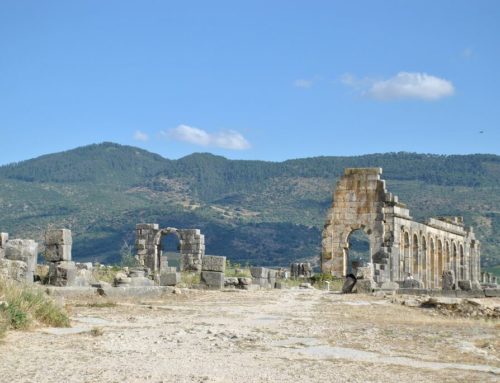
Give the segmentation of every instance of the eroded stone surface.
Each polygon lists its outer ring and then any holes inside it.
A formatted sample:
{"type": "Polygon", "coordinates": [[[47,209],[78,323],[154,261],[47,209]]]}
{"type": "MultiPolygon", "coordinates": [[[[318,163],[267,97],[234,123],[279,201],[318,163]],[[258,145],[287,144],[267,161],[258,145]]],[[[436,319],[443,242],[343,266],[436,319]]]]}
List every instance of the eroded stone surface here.
{"type": "Polygon", "coordinates": [[[136,240],[135,244],[138,258],[141,264],[150,269],[157,276],[163,268],[168,266],[168,262],[165,256],[163,256],[161,245],[161,241],[164,236],[171,235],[175,235],[179,240],[181,258],[180,265],[181,271],[201,271],[202,259],[205,254],[205,240],[204,236],[199,229],[178,229],[170,227],[160,229],[158,224],[154,223],[150,224],[146,223],[136,224],[136,240]]]}
{"type": "MultiPolygon", "coordinates": [[[[373,280],[380,285],[388,281],[404,281],[409,274],[416,280],[421,281],[425,288],[441,288],[443,271],[452,270],[457,280],[479,281],[480,277],[480,244],[475,236],[472,228],[466,228],[461,217],[450,217],[430,218],[424,224],[414,221],[405,205],[394,195],[386,190],[385,181],[380,178],[382,172],[382,168],[346,168],[344,174],[338,182],[334,194],[334,201],[328,213],[322,236],[321,268],[323,273],[330,273],[337,277],[343,277],[348,273],[349,255],[349,238],[352,232],[360,229],[369,237],[371,260],[370,266],[373,276],[373,280]]],[[[491,276],[483,274],[482,282],[490,284],[491,276]]]]}

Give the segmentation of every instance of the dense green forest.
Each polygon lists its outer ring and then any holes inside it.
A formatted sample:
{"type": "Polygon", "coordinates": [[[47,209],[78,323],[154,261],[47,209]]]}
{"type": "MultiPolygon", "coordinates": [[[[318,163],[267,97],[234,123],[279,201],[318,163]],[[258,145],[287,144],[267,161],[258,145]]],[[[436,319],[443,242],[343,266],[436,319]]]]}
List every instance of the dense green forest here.
{"type": "Polygon", "coordinates": [[[453,156],[401,153],[374,154],[351,157],[319,157],[276,162],[230,160],[210,154],[198,153],[176,160],[170,160],[138,148],[109,143],[104,143],[79,148],[0,167],[0,230],[17,237],[31,237],[41,240],[43,231],[48,227],[64,226],[72,229],[74,237],[74,259],[117,262],[123,242],[134,243],[134,225],[139,222],[157,222],[164,226],[200,227],[206,236],[207,253],[225,255],[235,262],[265,265],[286,265],[294,260],[303,259],[317,260],[322,227],[336,181],[346,167],[382,167],[388,189],[407,204],[413,217],[419,220],[438,215],[463,215],[466,224],[474,226],[482,244],[483,266],[490,267],[500,264],[500,156],[484,154],[453,156]]]}

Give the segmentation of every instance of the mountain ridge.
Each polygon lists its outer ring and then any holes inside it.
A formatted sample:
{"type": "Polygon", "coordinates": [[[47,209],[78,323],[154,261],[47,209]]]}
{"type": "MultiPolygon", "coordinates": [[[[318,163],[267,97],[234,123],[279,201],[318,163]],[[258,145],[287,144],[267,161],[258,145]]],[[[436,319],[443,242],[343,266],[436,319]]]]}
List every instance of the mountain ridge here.
{"type": "Polygon", "coordinates": [[[70,227],[74,233],[76,259],[114,262],[119,259],[120,248],[124,241],[133,242],[135,222],[157,222],[165,226],[200,227],[207,233],[207,252],[225,255],[234,261],[283,266],[295,259],[313,259],[318,257],[321,231],[336,181],[346,167],[382,167],[389,191],[399,195],[401,201],[409,206],[411,214],[418,220],[437,215],[463,215],[467,224],[475,227],[483,245],[483,263],[487,266],[500,265],[500,156],[488,154],[455,155],[418,154],[405,152],[352,156],[323,156],[277,162],[252,160],[232,160],[208,153],[194,153],[176,160],[171,160],[139,148],[106,142],[94,144],[15,163],[0,166],[0,207],[4,213],[0,220],[0,231],[9,231],[17,236],[28,236],[41,240],[44,229],[50,225],[70,227]]]}

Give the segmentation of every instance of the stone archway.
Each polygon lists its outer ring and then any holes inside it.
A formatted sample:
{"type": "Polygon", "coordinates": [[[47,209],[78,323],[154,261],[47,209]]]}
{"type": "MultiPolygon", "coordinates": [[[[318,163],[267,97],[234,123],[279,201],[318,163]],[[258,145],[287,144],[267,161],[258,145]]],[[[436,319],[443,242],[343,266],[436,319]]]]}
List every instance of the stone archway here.
{"type": "Polygon", "coordinates": [[[204,236],[199,229],[179,229],[171,227],[164,228],[160,228],[158,224],[136,224],[136,247],[138,258],[143,265],[147,267],[154,273],[159,273],[164,269],[168,267],[168,259],[164,258],[161,252],[161,241],[163,237],[172,234],[176,235],[179,239],[180,263],[180,269],[183,271],[201,271],[201,259],[205,254],[205,245],[204,236]]]}
{"type": "Polygon", "coordinates": [[[371,232],[364,227],[353,227],[345,240],[346,246],[344,249],[344,258],[343,263],[344,267],[343,274],[346,275],[350,273],[356,274],[356,268],[369,266],[372,267],[372,254],[371,252],[373,239],[371,237],[371,232]],[[361,245],[361,249],[355,249],[353,245],[353,241],[357,241],[357,245],[361,245]],[[368,244],[368,248],[363,248],[368,244]]]}
{"type": "MultiPolygon", "coordinates": [[[[179,250],[182,256],[183,242],[181,236],[178,229],[168,227],[158,231],[154,238],[154,262],[155,264],[153,270],[154,272],[163,270],[169,267],[168,262],[168,257],[163,254],[162,243],[163,238],[169,235],[175,235],[179,241],[179,250]]],[[[182,257],[181,255],[180,264],[180,269],[183,269],[182,261],[182,257]]]]}
{"type": "Polygon", "coordinates": [[[351,232],[361,229],[369,236],[373,276],[373,280],[381,286],[383,282],[390,281],[401,282],[407,273],[412,273],[429,287],[438,287],[442,271],[452,269],[458,277],[477,281],[479,277],[479,244],[471,227],[465,227],[462,217],[444,217],[430,218],[423,222],[414,221],[407,207],[394,195],[386,190],[385,181],[380,178],[382,172],[382,168],[346,168],[342,177],[338,180],[333,197],[333,204],[328,211],[322,235],[321,250],[321,271],[337,277],[344,277],[347,273],[349,242],[351,232]],[[435,238],[441,239],[436,245],[435,238]],[[476,267],[469,267],[472,262],[476,267]]]}

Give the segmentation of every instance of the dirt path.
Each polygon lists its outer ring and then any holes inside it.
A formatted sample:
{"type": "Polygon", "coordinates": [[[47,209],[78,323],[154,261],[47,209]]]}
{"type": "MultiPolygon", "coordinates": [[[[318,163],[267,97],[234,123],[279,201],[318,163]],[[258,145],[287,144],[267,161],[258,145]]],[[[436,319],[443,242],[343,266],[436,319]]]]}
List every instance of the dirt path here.
{"type": "Polygon", "coordinates": [[[496,382],[500,380],[500,355],[499,322],[467,319],[451,319],[436,315],[433,311],[394,305],[383,299],[359,295],[339,295],[316,290],[273,290],[275,291],[196,292],[180,295],[172,294],[155,301],[120,302],[111,307],[72,306],[72,329],[42,329],[31,332],[11,332],[0,348],[0,382],[238,382],[317,382],[324,381],[347,382],[496,382]]]}

